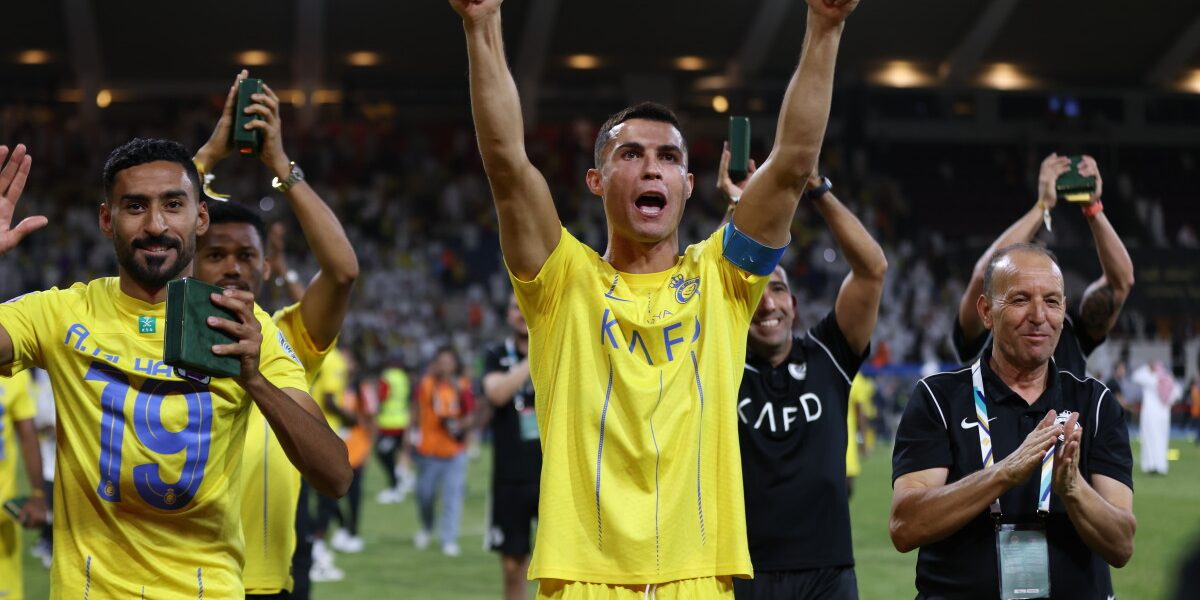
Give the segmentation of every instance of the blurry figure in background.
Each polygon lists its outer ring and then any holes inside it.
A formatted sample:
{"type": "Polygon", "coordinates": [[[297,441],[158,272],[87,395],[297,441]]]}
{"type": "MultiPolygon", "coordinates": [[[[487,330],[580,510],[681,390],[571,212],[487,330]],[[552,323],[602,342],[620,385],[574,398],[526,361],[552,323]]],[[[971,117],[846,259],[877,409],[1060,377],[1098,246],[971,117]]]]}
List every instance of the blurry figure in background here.
{"type": "Polygon", "coordinates": [[[376,428],[375,414],[378,408],[378,397],[375,386],[365,380],[353,355],[344,350],[338,350],[346,365],[347,379],[353,383],[344,391],[341,401],[343,411],[351,417],[344,429],[343,438],[346,442],[350,464],[354,471],[354,477],[344,502],[345,512],[339,511],[335,514],[341,525],[334,532],[329,543],[335,551],[346,553],[361,553],[365,544],[359,534],[359,528],[362,499],[362,484],[365,466],[370,454],[376,428]]]}
{"type": "Polygon", "coordinates": [[[418,424],[418,438],[409,442],[415,447],[418,476],[417,493],[420,528],[413,539],[417,549],[424,549],[429,543],[434,523],[434,503],[440,486],[442,507],[439,531],[442,553],[453,558],[461,553],[457,542],[466,482],[467,457],[465,439],[472,425],[474,408],[474,398],[470,382],[463,374],[463,366],[456,352],[448,346],[437,351],[427,373],[417,386],[414,421],[418,424]]]}
{"type": "Polygon", "coordinates": [[[527,599],[526,585],[533,526],[538,514],[539,482],[542,461],[539,432],[536,419],[534,391],[530,376],[528,356],[529,346],[528,326],[518,306],[515,295],[510,295],[506,316],[513,333],[504,342],[489,349],[486,355],[482,385],[483,394],[495,409],[490,422],[494,452],[488,525],[485,531],[486,548],[501,553],[505,595],[506,600],[527,599]]]}
{"type": "Polygon", "coordinates": [[[410,401],[411,387],[408,374],[404,367],[403,354],[397,350],[392,355],[388,365],[380,374],[378,395],[380,399],[378,419],[378,432],[375,443],[375,450],[388,482],[388,486],[377,494],[376,501],[382,504],[401,503],[414,486],[411,462],[404,442],[406,429],[410,426],[410,401]]]}
{"type": "Polygon", "coordinates": [[[41,457],[34,421],[36,406],[30,391],[32,379],[28,371],[23,371],[12,377],[0,377],[0,505],[16,498],[18,456],[22,457],[31,493],[25,498],[17,519],[5,512],[0,512],[0,598],[18,600],[24,597],[21,560],[22,542],[21,528],[39,528],[47,522],[47,504],[43,486],[41,457]]]}
{"type": "MultiPolygon", "coordinates": [[[[326,356],[312,388],[312,396],[321,408],[329,425],[344,441],[356,419],[354,415],[343,408],[342,399],[350,384],[347,362],[342,352],[333,351],[326,356]]],[[[334,518],[342,522],[337,499],[317,494],[316,518],[312,528],[312,565],[310,571],[311,582],[341,581],[344,577],[344,572],[336,566],[334,555],[327,542],[329,526],[334,518]]]]}
{"type": "Polygon", "coordinates": [[[1200,373],[1192,379],[1192,381],[1188,391],[1188,395],[1190,403],[1190,415],[1194,431],[1194,438],[1196,443],[1200,445],[1200,373]]]}
{"type": "Polygon", "coordinates": [[[1133,374],[1132,381],[1142,388],[1142,405],[1139,431],[1141,446],[1141,467],[1144,473],[1166,475],[1168,471],[1168,451],[1170,431],[1170,419],[1171,405],[1178,400],[1182,392],[1181,388],[1160,360],[1138,368],[1133,374]]]}
{"type": "Polygon", "coordinates": [[[847,445],[846,454],[847,498],[853,495],[855,478],[861,473],[861,459],[869,455],[874,445],[874,436],[870,424],[875,415],[874,397],[876,388],[874,380],[860,372],[853,379],[850,392],[847,417],[847,445]]]}
{"type": "MultiPolygon", "coordinates": [[[[43,489],[47,500],[49,514],[53,514],[53,491],[55,475],[56,435],[56,419],[54,397],[48,374],[44,369],[34,368],[32,372],[34,393],[36,400],[36,414],[33,420],[37,430],[42,460],[43,489]]],[[[31,555],[41,560],[44,568],[49,569],[52,561],[53,549],[53,530],[49,517],[46,524],[42,527],[38,540],[30,549],[31,555]]]]}

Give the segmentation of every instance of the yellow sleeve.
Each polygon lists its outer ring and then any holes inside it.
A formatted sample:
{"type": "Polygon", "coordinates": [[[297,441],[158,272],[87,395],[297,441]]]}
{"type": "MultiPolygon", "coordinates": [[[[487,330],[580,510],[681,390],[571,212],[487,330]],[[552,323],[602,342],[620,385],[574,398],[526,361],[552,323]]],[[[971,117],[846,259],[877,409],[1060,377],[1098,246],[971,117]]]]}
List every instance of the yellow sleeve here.
{"type": "Polygon", "coordinates": [[[56,288],[48,291],[36,292],[17,297],[0,305],[0,324],[8,334],[12,344],[14,360],[10,365],[0,366],[0,375],[10,375],[35,366],[41,366],[43,359],[41,341],[38,336],[39,332],[50,331],[49,327],[42,325],[48,306],[54,299],[56,288]]]}
{"type": "Polygon", "coordinates": [[[325,348],[318,348],[312,339],[303,321],[299,303],[295,303],[279,310],[273,315],[272,319],[285,336],[305,370],[309,373],[316,373],[320,368],[325,358],[336,345],[336,339],[325,348]]]}
{"type": "Polygon", "coordinates": [[[751,274],[738,267],[724,257],[724,228],[720,227],[699,245],[701,260],[707,263],[715,264],[720,277],[721,286],[729,300],[733,302],[735,312],[748,322],[752,318],[770,277],[751,274]]]}
{"type": "Polygon", "coordinates": [[[31,376],[29,371],[23,371],[12,377],[6,386],[6,392],[11,398],[10,414],[14,422],[30,419],[36,417],[36,404],[30,389],[31,376]]]}
{"type": "Polygon", "coordinates": [[[522,281],[506,267],[516,295],[518,305],[531,331],[536,329],[552,315],[563,298],[562,289],[574,264],[587,255],[588,248],[562,227],[560,240],[535,277],[529,281],[522,281]]]}
{"type": "Polygon", "coordinates": [[[267,380],[280,389],[293,388],[307,392],[309,387],[306,380],[304,367],[287,339],[265,312],[256,306],[255,312],[262,329],[262,342],[260,348],[260,371],[267,380]]]}

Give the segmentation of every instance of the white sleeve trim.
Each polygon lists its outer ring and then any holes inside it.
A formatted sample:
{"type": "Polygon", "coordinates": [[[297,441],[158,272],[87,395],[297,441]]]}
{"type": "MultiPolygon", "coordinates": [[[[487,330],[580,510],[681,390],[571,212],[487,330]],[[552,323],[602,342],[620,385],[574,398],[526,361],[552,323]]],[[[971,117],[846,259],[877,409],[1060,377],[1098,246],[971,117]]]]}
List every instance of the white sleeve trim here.
{"type": "Polygon", "coordinates": [[[931,400],[933,400],[934,404],[938,411],[944,426],[944,428],[948,430],[948,425],[941,407],[935,396],[930,388],[923,378],[919,382],[925,387],[930,396],[931,400]]]}
{"type": "Polygon", "coordinates": [[[814,335],[814,332],[810,331],[808,335],[811,339],[819,345],[829,357],[839,372],[844,378],[848,385],[853,385],[851,380],[826,345],[814,335]]]}

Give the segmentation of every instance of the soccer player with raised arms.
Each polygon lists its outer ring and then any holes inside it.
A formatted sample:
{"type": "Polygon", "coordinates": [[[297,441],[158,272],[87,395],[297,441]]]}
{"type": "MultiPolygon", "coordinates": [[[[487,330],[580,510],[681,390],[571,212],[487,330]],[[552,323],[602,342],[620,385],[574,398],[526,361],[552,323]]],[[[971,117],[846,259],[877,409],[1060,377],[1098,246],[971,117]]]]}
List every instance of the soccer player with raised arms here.
{"type": "MultiPolygon", "coordinates": [[[[120,275],[28,294],[0,306],[0,370],[14,373],[35,365],[48,371],[56,400],[58,439],[51,598],[230,598],[242,596],[241,457],[252,402],[262,411],[291,461],[318,490],[340,496],[350,484],[351,472],[343,443],[325,423],[307,392],[303,369],[279,331],[246,291],[228,289],[212,296],[212,302],[233,312],[238,320],[210,319],[209,325],[231,335],[237,342],[212,347],[215,354],[239,358],[241,371],[235,378],[215,378],[179,371],[162,363],[166,283],[191,272],[197,235],[206,232],[210,220],[191,156],[179,143],[163,140],[134,139],[111,152],[103,172],[105,199],[99,206],[99,228],[113,241],[120,275]]],[[[24,236],[47,223],[45,217],[31,217],[10,228],[12,216],[32,164],[23,144],[12,150],[0,147],[0,206],[0,255],[12,251],[24,236]]]]}
{"type": "Polygon", "coordinates": [[[595,167],[587,172],[587,187],[603,201],[608,224],[608,247],[600,256],[561,227],[546,180],[526,157],[519,97],[505,61],[499,0],[449,0],[463,20],[469,58],[472,107],[481,153],[499,217],[501,247],[530,336],[529,356],[544,460],[540,483],[539,526],[529,576],[539,581],[539,598],[639,598],[652,592],[656,598],[732,598],[731,578],[751,576],[743,502],[735,398],[745,355],[748,326],[768,278],[788,243],[790,225],[799,198],[816,163],[829,113],[835,61],[845,19],[857,6],[857,0],[810,0],[804,49],[783,101],[772,154],[748,183],[732,223],[680,254],[678,226],[693,185],[686,144],[674,115],[664,107],[647,102],[620,111],[603,125],[595,143],[595,167]]]}

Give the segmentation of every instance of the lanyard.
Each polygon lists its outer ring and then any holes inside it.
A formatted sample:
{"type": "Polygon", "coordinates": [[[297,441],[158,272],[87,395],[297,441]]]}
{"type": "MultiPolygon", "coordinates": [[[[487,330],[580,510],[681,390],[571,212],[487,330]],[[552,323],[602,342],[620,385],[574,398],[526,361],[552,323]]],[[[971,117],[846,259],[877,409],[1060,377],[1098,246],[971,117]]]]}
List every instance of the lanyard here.
{"type": "MultiPolygon", "coordinates": [[[[981,371],[981,359],[977,359],[972,366],[972,382],[974,393],[974,402],[981,453],[984,469],[994,466],[993,447],[989,425],[981,371]]],[[[1044,456],[1041,465],[1038,502],[1038,514],[1043,516],[1049,513],[1050,494],[1055,452],[1055,446],[1051,446],[1044,456]]],[[[990,514],[998,522],[1002,514],[998,497],[990,504],[990,514]]]]}
{"type": "MultiPolygon", "coordinates": [[[[509,359],[509,368],[510,370],[519,363],[519,359],[516,352],[514,339],[508,337],[505,341],[506,352],[509,359]]],[[[523,411],[525,407],[525,398],[522,391],[518,390],[512,400],[514,408],[519,412],[523,411]]]]}

